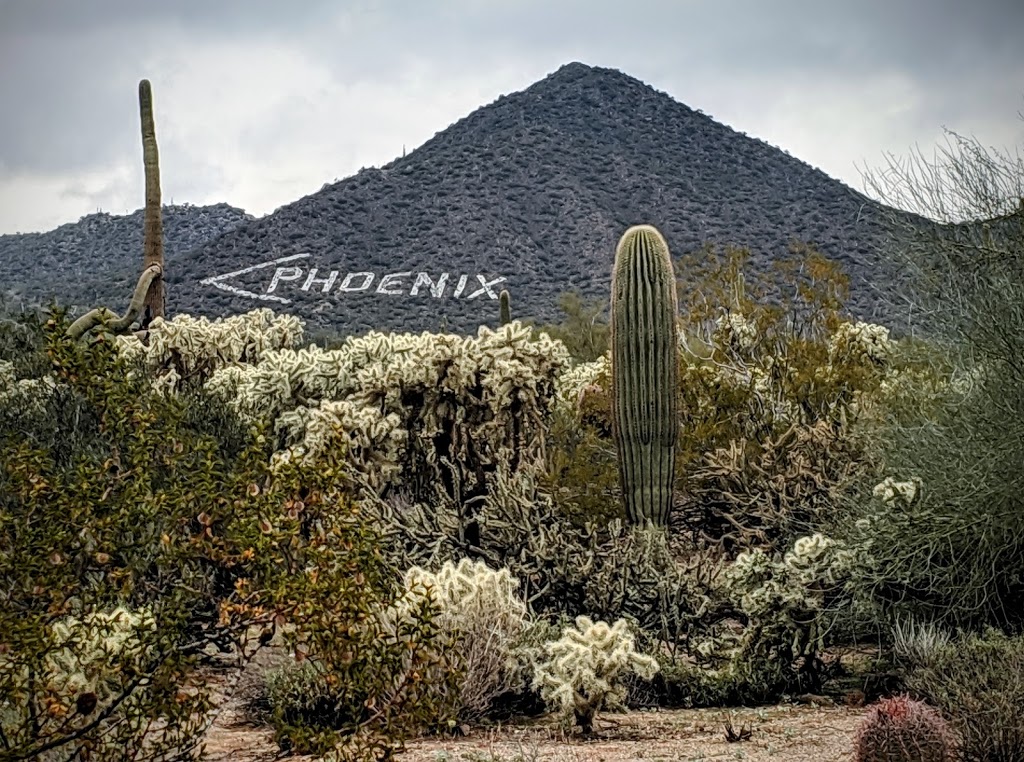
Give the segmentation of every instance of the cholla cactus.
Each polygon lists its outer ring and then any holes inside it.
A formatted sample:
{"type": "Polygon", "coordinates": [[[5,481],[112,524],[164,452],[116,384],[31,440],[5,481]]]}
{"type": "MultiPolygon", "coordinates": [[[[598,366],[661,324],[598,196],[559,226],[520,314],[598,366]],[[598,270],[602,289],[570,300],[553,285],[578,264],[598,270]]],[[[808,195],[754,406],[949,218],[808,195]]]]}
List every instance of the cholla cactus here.
{"type": "Polygon", "coordinates": [[[716,319],[712,336],[713,340],[720,346],[742,351],[752,349],[756,344],[758,337],[756,326],[741,313],[730,311],[716,319]]]}
{"type": "Polygon", "coordinates": [[[234,365],[258,363],[269,352],[295,346],[302,339],[303,323],[299,318],[289,315],[277,315],[266,308],[211,321],[204,317],[195,318],[186,314],[177,315],[171,320],[157,318],[149,326],[148,344],[144,345],[133,335],[116,337],[122,355],[132,359],[141,359],[155,376],[174,371],[180,379],[194,379],[203,382],[217,369],[234,365]]]}
{"type": "Polygon", "coordinates": [[[41,378],[17,379],[13,363],[0,360],[0,405],[16,405],[21,408],[41,409],[47,397],[56,387],[56,383],[52,376],[45,376],[41,378]]]}
{"type": "MultiPolygon", "coordinates": [[[[50,713],[60,715],[69,712],[83,695],[91,694],[93,706],[108,700],[121,683],[124,667],[145,657],[148,650],[147,639],[155,630],[155,620],[150,612],[119,607],[109,612],[93,612],[81,618],[67,617],[58,620],[51,625],[49,633],[50,649],[44,658],[43,669],[35,674],[36,686],[33,691],[46,693],[50,713]]],[[[0,654],[0,670],[14,676],[8,700],[17,701],[28,689],[29,669],[0,654]]],[[[0,698],[0,716],[3,712],[4,699],[0,698]]]]}
{"type": "Polygon", "coordinates": [[[13,363],[8,361],[0,360],[0,396],[11,392],[17,380],[13,363]]]}
{"type": "Polygon", "coordinates": [[[953,737],[948,725],[937,710],[906,695],[881,700],[870,708],[857,729],[855,744],[855,762],[949,762],[953,756],[953,737]]]}
{"type": "Polygon", "coordinates": [[[901,504],[907,506],[913,505],[919,498],[921,494],[922,480],[917,477],[901,482],[897,481],[892,477],[888,477],[873,488],[873,496],[886,505],[901,504]]]}
{"type": "Polygon", "coordinates": [[[742,611],[764,628],[793,633],[792,649],[797,655],[810,646],[818,650],[823,646],[818,620],[828,595],[839,593],[856,560],[853,554],[843,544],[819,534],[798,539],[781,561],[774,560],[761,549],[741,553],[725,574],[725,590],[737,603],[742,611]]]}
{"type": "Polygon", "coordinates": [[[559,376],[556,381],[557,397],[557,402],[560,408],[566,411],[571,411],[578,407],[579,401],[583,393],[590,387],[603,383],[606,387],[610,386],[610,362],[607,355],[595,361],[576,365],[568,369],[559,376]]]}
{"type": "Polygon", "coordinates": [[[555,381],[569,360],[564,346],[542,334],[535,340],[530,329],[517,320],[497,330],[482,327],[476,337],[436,334],[386,334],[375,332],[347,339],[340,348],[328,351],[317,348],[268,350],[256,364],[225,367],[213,374],[206,388],[219,391],[244,417],[272,424],[287,434],[288,443],[303,449],[283,456],[314,457],[328,447],[359,445],[351,452],[357,460],[364,457],[367,443],[387,443],[382,452],[375,444],[373,461],[384,469],[372,480],[377,487],[401,478],[414,487],[424,489],[449,483],[453,468],[464,486],[504,461],[514,466],[533,464],[542,452],[542,426],[554,403],[555,381]],[[398,469],[398,462],[415,464],[415,468],[398,469]]]}
{"type": "Polygon", "coordinates": [[[892,356],[894,347],[889,337],[889,330],[883,326],[862,322],[850,323],[841,323],[830,338],[828,350],[830,361],[834,362],[841,359],[865,361],[878,365],[885,365],[892,356]]]}
{"type": "Polygon", "coordinates": [[[496,698],[506,692],[517,688],[518,667],[513,649],[529,621],[527,606],[519,592],[519,583],[507,569],[493,570],[483,563],[462,559],[457,565],[447,561],[436,574],[416,566],[408,570],[404,578],[407,595],[416,595],[423,590],[439,608],[439,623],[455,640],[463,673],[456,704],[458,715],[462,721],[471,721],[485,715],[496,698]]]}
{"type": "Polygon", "coordinates": [[[561,639],[544,645],[545,656],[535,667],[533,684],[546,703],[557,708],[567,718],[572,716],[584,734],[592,733],[595,714],[607,705],[623,702],[627,690],[622,680],[630,671],[645,679],[651,679],[661,667],[653,657],[639,653],[625,619],[619,619],[612,625],[582,616],[576,619],[575,626],[566,628],[561,639]]]}

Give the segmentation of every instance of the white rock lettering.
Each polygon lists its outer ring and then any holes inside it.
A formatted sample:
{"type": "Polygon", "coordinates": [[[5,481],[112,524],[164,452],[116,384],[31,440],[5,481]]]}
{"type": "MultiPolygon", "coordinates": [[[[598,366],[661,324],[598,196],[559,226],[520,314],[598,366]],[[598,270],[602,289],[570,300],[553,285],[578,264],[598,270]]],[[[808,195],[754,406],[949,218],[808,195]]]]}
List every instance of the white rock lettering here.
{"type": "Polygon", "coordinates": [[[317,267],[303,267],[297,261],[309,258],[310,254],[295,254],[228,273],[203,279],[200,284],[211,286],[245,298],[288,304],[294,300],[331,294],[371,294],[400,297],[450,298],[468,300],[482,298],[496,300],[500,297],[493,287],[506,281],[506,277],[472,273],[398,271],[379,274],[371,271],[345,272],[317,267]],[[243,289],[226,281],[260,270],[274,268],[262,293],[251,285],[243,289]]]}

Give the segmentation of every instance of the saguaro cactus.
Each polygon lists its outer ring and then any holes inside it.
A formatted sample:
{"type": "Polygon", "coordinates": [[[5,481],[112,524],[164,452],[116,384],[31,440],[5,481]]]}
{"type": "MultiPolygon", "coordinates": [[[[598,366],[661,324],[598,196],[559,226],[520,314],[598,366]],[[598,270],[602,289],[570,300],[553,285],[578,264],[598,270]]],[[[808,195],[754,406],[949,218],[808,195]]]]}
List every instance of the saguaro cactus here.
{"type": "Polygon", "coordinates": [[[612,281],[611,324],[613,415],[613,435],[617,446],[621,486],[628,519],[635,524],[666,525],[672,502],[677,425],[678,350],[676,321],[677,305],[674,275],[668,246],[657,229],[649,225],[633,226],[622,236],[617,247],[612,281]]]}
{"type": "Polygon", "coordinates": [[[510,296],[508,290],[502,290],[499,295],[499,316],[501,325],[506,325],[512,322],[510,302],[510,296]]]}
{"type": "Polygon", "coordinates": [[[159,158],[154,124],[151,85],[149,81],[144,79],[139,82],[139,97],[145,178],[144,245],[143,270],[155,264],[159,269],[158,274],[151,284],[144,303],[144,325],[156,317],[163,317],[165,310],[165,293],[163,276],[164,261],[159,164],[159,158]]]}

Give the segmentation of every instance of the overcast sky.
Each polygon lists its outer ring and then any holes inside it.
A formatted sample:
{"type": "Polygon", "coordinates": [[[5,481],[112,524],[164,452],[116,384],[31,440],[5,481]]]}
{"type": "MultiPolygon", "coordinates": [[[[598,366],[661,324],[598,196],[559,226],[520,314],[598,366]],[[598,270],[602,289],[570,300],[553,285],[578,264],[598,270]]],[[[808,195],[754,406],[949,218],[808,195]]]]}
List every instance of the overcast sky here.
{"type": "Polygon", "coordinates": [[[777,146],[863,191],[862,168],[883,166],[886,151],[905,156],[914,145],[931,151],[946,127],[1002,149],[1024,145],[1024,0],[393,0],[0,0],[0,233],[46,230],[100,209],[119,214],[141,207],[144,199],[137,93],[140,78],[153,81],[164,203],[229,203],[260,216],[364,167],[381,165],[417,146],[479,106],[526,87],[571,60],[623,70],[725,124],[777,146]]]}

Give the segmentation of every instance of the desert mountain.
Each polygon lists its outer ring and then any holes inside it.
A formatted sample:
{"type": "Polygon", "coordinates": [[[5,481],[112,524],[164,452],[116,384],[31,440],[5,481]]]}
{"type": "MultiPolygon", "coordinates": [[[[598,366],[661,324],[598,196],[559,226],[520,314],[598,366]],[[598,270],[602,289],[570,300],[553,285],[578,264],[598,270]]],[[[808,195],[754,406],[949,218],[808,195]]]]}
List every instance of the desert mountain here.
{"type": "MultiPolygon", "coordinates": [[[[129,215],[92,214],[44,233],[0,235],[0,300],[13,305],[46,305],[55,299],[62,305],[85,308],[102,305],[121,311],[127,304],[141,268],[143,236],[143,211],[139,210],[129,215]]],[[[222,204],[207,206],[176,205],[163,207],[165,260],[170,270],[177,267],[182,254],[252,218],[242,210],[222,204]]]]}
{"type": "MultiPolygon", "coordinates": [[[[371,328],[474,331],[478,325],[497,323],[497,292],[509,290],[515,317],[556,318],[558,295],[570,290],[606,299],[615,242],[629,225],[645,222],[659,226],[676,255],[697,251],[705,244],[734,244],[751,248],[756,266],[767,267],[796,241],[809,243],[840,263],[852,277],[853,313],[885,322],[890,316],[874,285],[883,282],[879,246],[884,237],[879,207],[866,197],[782,151],[729,128],[618,71],[573,62],[523,91],[502,97],[466,116],[409,154],[381,168],[365,169],[259,219],[242,221],[168,262],[168,305],[171,310],[214,316],[265,306],[298,314],[312,323],[355,333],[371,328]]],[[[120,276],[133,282],[137,264],[120,276]]],[[[124,284],[118,304],[126,300],[130,286],[124,284]]]]}

